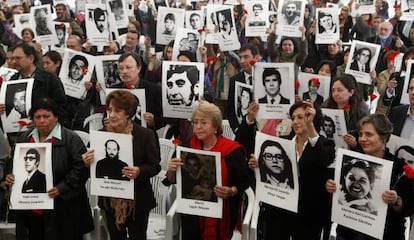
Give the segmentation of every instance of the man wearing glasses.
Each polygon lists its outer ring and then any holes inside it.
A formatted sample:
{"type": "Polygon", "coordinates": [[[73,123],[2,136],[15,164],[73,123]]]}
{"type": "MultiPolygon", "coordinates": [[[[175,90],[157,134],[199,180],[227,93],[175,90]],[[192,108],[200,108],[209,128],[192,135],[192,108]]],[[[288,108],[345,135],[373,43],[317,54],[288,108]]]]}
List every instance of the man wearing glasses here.
{"type": "Polygon", "coordinates": [[[28,174],[28,176],[26,180],[23,184],[22,191],[22,193],[46,193],[46,181],[45,174],[44,174],[38,169],[40,161],[40,156],[39,152],[35,149],[31,148],[26,152],[26,156],[24,158],[25,164],[25,168],[28,174]]]}

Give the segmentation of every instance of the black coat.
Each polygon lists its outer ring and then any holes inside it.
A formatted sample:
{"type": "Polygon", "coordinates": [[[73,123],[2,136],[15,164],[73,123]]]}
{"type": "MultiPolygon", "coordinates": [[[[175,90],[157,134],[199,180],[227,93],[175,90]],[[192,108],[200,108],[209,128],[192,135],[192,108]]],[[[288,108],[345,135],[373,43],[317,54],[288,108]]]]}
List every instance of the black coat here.
{"type": "Polygon", "coordinates": [[[25,181],[22,188],[22,193],[46,193],[46,179],[45,174],[42,173],[38,170],[35,171],[35,172],[27,182],[25,181]]]}
{"type": "Polygon", "coordinates": [[[228,95],[228,99],[226,107],[226,116],[232,129],[234,133],[236,133],[239,126],[239,124],[236,111],[235,112],[235,107],[238,103],[234,102],[235,92],[235,82],[238,82],[246,84],[245,75],[243,71],[241,71],[235,75],[230,78],[230,82],[228,95]]]}
{"type": "Polygon", "coordinates": [[[402,129],[404,125],[406,119],[408,115],[407,115],[410,105],[402,105],[392,108],[389,112],[388,117],[391,122],[393,125],[393,134],[399,136],[401,135],[402,129]]]}

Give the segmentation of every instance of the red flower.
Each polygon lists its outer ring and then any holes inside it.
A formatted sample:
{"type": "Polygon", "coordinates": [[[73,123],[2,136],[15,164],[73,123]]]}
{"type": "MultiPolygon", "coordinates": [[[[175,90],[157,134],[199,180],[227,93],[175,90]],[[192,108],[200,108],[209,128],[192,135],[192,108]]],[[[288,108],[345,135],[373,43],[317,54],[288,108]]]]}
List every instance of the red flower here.
{"type": "Polygon", "coordinates": [[[395,9],[399,9],[400,7],[400,5],[396,4],[394,4],[393,8],[395,9]]]}
{"type": "Polygon", "coordinates": [[[318,87],[320,86],[320,82],[318,78],[314,78],[310,79],[311,83],[315,86],[318,87]]]}
{"type": "Polygon", "coordinates": [[[346,103],[343,107],[343,109],[349,110],[351,107],[349,103],[346,103]]]}
{"type": "Polygon", "coordinates": [[[414,179],[414,170],[407,164],[406,163],[403,167],[404,170],[407,177],[407,178],[412,179],[414,179]]]}
{"type": "Polygon", "coordinates": [[[197,30],[199,32],[197,33],[202,33],[204,30],[201,28],[197,30]]]}
{"type": "Polygon", "coordinates": [[[24,120],[20,120],[16,122],[18,123],[20,127],[23,127],[29,125],[27,124],[29,123],[24,120]]]}
{"type": "Polygon", "coordinates": [[[64,29],[65,27],[65,25],[62,21],[59,25],[60,30],[61,29],[64,29]]]}
{"type": "Polygon", "coordinates": [[[371,27],[372,26],[372,22],[370,20],[369,22],[368,20],[367,25],[371,27]]]}
{"type": "Polygon", "coordinates": [[[253,66],[256,64],[256,60],[253,60],[253,59],[249,61],[249,64],[253,66]]]}
{"type": "Polygon", "coordinates": [[[215,64],[217,62],[217,58],[215,56],[211,56],[206,58],[208,59],[206,61],[208,65],[215,64]]]}
{"type": "Polygon", "coordinates": [[[130,83],[127,83],[127,89],[132,89],[133,87],[134,86],[130,83]]]}
{"type": "Polygon", "coordinates": [[[88,67],[87,66],[83,66],[82,69],[83,76],[84,75],[86,75],[88,71],[88,67]]]}
{"type": "Polygon", "coordinates": [[[394,61],[396,56],[397,56],[401,53],[398,51],[395,51],[391,52],[389,56],[387,58],[388,61],[394,61]]]}
{"type": "Polygon", "coordinates": [[[248,14],[248,12],[244,7],[243,12],[244,14],[248,14]]]}
{"type": "Polygon", "coordinates": [[[4,80],[4,77],[2,76],[0,76],[0,84],[2,84],[4,80]]]}
{"type": "Polygon", "coordinates": [[[384,51],[386,54],[389,50],[389,48],[388,47],[384,47],[384,51]]]}
{"type": "Polygon", "coordinates": [[[182,141],[180,139],[176,138],[172,140],[172,143],[176,146],[178,146],[182,145],[182,141]]]}
{"type": "Polygon", "coordinates": [[[98,113],[105,113],[106,109],[106,106],[104,105],[100,107],[99,106],[98,113]]]}
{"type": "Polygon", "coordinates": [[[295,80],[294,84],[294,88],[297,89],[300,87],[300,82],[297,80],[295,80]]]}
{"type": "Polygon", "coordinates": [[[377,95],[373,93],[372,92],[369,96],[371,101],[374,101],[377,97],[377,95]]]}

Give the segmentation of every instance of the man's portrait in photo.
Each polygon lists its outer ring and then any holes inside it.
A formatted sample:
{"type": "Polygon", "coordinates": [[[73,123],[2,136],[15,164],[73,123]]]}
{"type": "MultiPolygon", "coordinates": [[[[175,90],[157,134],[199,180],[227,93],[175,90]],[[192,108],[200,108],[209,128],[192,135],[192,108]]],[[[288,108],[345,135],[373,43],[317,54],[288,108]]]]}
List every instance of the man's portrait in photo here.
{"type": "Polygon", "coordinates": [[[350,65],[350,69],[353,70],[368,73],[370,72],[370,63],[372,56],[371,50],[369,48],[365,47],[360,47],[362,48],[356,49],[352,61],[350,65]]]}
{"type": "Polygon", "coordinates": [[[233,28],[233,21],[230,9],[227,9],[219,11],[216,12],[217,22],[219,26],[220,36],[221,34],[222,39],[233,39],[232,36],[232,35],[236,34],[236,29],[233,28]]]}
{"type": "Polygon", "coordinates": [[[196,13],[192,13],[189,18],[189,21],[191,29],[195,30],[202,29],[203,27],[202,19],[201,18],[200,14],[196,13]]]}
{"type": "Polygon", "coordinates": [[[253,97],[253,93],[251,88],[248,88],[243,86],[239,86],[239,90],[238,91],[239,95],[237,95],[237,118],[239,123],[241,123],[248,113],[248,108],[250,103],[254,100],[253,97]]]}
{"type": "Polygon", "coordinates": [[[167,13],[164,19],[164,30],[163,34],[170,35],[174,35],[176,33],[175,24],[175,15],[171,13],[167,13]]]}
{"type": "Polygon", "coordinates": [[[280,94],[280,90],[282,82],[280,72],[275,68],[264,68],[262,75],[262,83],[265,89],[266,95],[258,100],[259,103],[264,104],[290,104],[290,100],[284,97],[280,94]]]}
{"type": "Polygon", "coordinates": [[[406,0],[407,4],[406,7],[407,5],[407,9],[404,10],[404,12],[410,13],[414,13],[414,0],[406,0]]]}
{"type": "Polygon", "coordinates": [[[168,104],[172,105],[191,106],[194,101],[199,101],[199,94],[197,90],[199,82],[199,70],[194,66],[175,65],[177,66],[171,66],[171,69],[167,70],[166,92],[167,96],[168,104]]]}
{"type": "Polygon", "coordinates": [[[14,123],[21,119],[29,118],[28,117],[28,112],[26,109],[26,92],[27,84],[23,83],[19,84],[11,85],[9,85],[8,90],[6,93],[6,111],[7,121],[10,123],[14,123]]]}
{"type": "MultiPolygon", "coordinates": [[[[345,158],[343,162],[340,181],[340,186],[341,194],[338,200],[339,204],[342,205],[375,215],[377,215],[377,206],[373,198],[372,193],[375,183],[376,169],[378,164],[373,163],[365,160],[352,158],[354,159],[345,160],[345,158]]],[[[343,156],[345,157],[349,158],[349,156],[343,156]]]]}
{"type": "Polygon", "coordinates": [[[269,140],[265,140],[261,146],[258,161],[260,172],[261,181],[264,183],[268,183],[275,186],[288,189],[293,189],[294,185],[292,167],[292,163],[281,144],[277,142],[269,140]]]}
{"type": "Polygon", "coordinates": [[[323,124],[321,130],[323,133],[322,135],[326,136],[329,139],[333,139],[334,137],[335,131],[336,133],[336,128],[334,120],[330,117],[326,115],[324,115],[323,118],[323,124]]]}
{"type": "Polygon", "coordinates": [[[196,33],[191,32],[187,32],[187,37],[182,38],[179,42],[179,52],[186,51],[193,53],[195,55],[198,49],[199,39],[196,33]]]}
{"type": "Polygon", "coordinates": [[[320,87],[320,82],[318,78],[310,78],[308,82],[308,91],[303,93],[302,96],[302,100],[306,100],[310,99],[315,105],[316,106],[321,106],[321,103],[322,105],[324,99],[323,96],[319,95],[318,92],[318,91],[320,87]]]}
{"type": "Polygon", "coordinates": [[[58,43],[54,46],[59,47],[63,47],[65,46],[66,34],[66,28],[65,24],[56,24],[55,26],[56,36],[57,34],[58,43]]]}
{"type": "Polygon", "coordinates": [[[300,20],[300,10],[301,12],[300,6],[300,2],[298,1],[286,1],[283,6],[282,9],[282,18],[280,23],[278,24],[282,25],[299,26],[300,20]]]}
{"type": "Polygon", "coordinates": [[[395,156],[400,159],[404,160],[406,164],[408,164],[413,170],[414,168],[414,148],[410,147],[412,146],[402,145],[404,146],[400,146],[395,152],[395,156]]]}
{"type": "Polygon", "coordinates": [[[266,24],[265,18],[266,18],[263,13],[263,6],[259,3],[257,3],[252,6],[253,16],[249,18],[249,26],[265,26],[266,24]]]}
{"type": "Polygon", "coordinates": [[[182,167],[182,196],[183,198],[206,201],[217,202],[217,197],[214,192],[214,187],[216,184],[216,173],[214,157],[182,152],[181,157],[184,163],[182,167]]]}
{"type": "Polygon", "coordinates": [[[96,28],[99,32],[99,33],[103,33],[105,31],[107,23],[106,22],[106,16],[104,10],[103,10],[100,8],[95,8],[93,11],[93,17],[96,28]]]}
{"type": "Polygon", "coordinates": [[[119,74],[118,65],[118,61],[103,61],[102,64],[103,64],[104,74],[105,83],[106,87],[111,87],[122,82],[122,80],[119,74]]]}
{"type": "Polygon", "coordinates": [[[318,23],[319,34],[324,35],[331,35],[337,32],[337,26],[334,22],[332,14],[329,12],[319,11],[318,20],[319,25],[318,23]]]}
{"type": "Polygon", "coordinates": [[[49,35],[52,34],[52,33],[48,26],[48,9],[46,8],[39,8],[34,10],[34,17],[36,25],[36,35],[39,36],[49,35]]]}
{"type": "Polygon", "coordinates": [[[98,161],[96,165],[96,178],[102,178],[116,180],[120,180],[129,181],[130,179],[126,177],[126,176],[122,174],[122,169],[129,165],[123,161],[119,159],[120,147],[119,143],[116,140],[110,139],[105,142],[105,147],[106,157],[98,161]]]}
{"type": "Polygon", "coordinates": [[[73,56],[69,63],[69,67],[68,76],[69,82],[76,85],[79,85],[83,78],[84,74],[88,69],[88,65],[89,65],[88,61],[85,56],[80,55],[77,55],[73,56]]]}
{"type": "Polygon", "coordinates": [[[121,0],[115,0],[113,1],[109,1],[109,5],[112,13],[113,11],[115,18],[116,22],[117,21],[123,20],[124,12],[122,2],[121,0]]]}
{"type": "Polygon", "coordinates": [[[40,171],[39,168],[40,159],[40,155],[37,149],[31,148],[26,152],[26,153],[23,160],[24,160],[25,164],[25,169],[27,173],[27,177],[22,187],[22,193],[46,193],[46,179],[45,174],[40,171]]]}

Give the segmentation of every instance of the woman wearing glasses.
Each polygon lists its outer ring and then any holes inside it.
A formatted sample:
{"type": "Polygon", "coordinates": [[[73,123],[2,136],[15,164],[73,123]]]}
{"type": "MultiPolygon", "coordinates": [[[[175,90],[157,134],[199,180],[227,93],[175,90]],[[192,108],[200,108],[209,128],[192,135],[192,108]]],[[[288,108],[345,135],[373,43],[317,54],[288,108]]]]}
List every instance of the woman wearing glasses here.
{"type": "MultiPolygon", "coordinates": [[[[327,167],[332,163],[335,154],[333,145],[322,136],[318,136],[319,129],[323,119],[321,112],[317,109],[315,109],[311,101],[297,102],[291,106],[289,111],[294,135],[292,140],[295,144],[296,154],[296,159],[299,176],[299,189],[298,212],[294,213],[275,207],[263,203],[260,216],[261,222],[262,238],[266,240],[281,239],[313,239],[320,239],[324,225],[329,221],[329,213],[330,205],[329,196],[325,191],[324,187],[327,177],[328,172],[327,167]]],[[[253,170],[261,164],[261,156],[258,162],[253,154],[249,160],[249,167],[253,170]]],[[[283,153],[281,150],[279,158],[275,152],[272,156],[268,155],[267,157],[276,159],[283,158],[283,153]]],[[[284,171],[288,168],[286,164],[284,171]]],[[[264,151],[270,147],[265,147],[264,151]]],[[[283,161],[286,163],[291,161],[283,161]]]]}
{"type": "MultiPolygon", "coordinates": [[[[414,213],[414,190],[412,180],[403,175],[405,162],[391,154],[385,146],[393,130],[392,124],[384,114],[372,114],[361,119],[358,124],[359,134],[358,140],[361,146],[363,153],[393,162],[393,166],[391,180],[390,189],[382,193],[382,199],[388,206],[387,214],[383,240],[404,240],[405,222],[405,217],[410,216],[414,213]]],[[[340,225],[337,226],[337,239],[341,240],[354,239],[359,239],[363,240],[372,238],[364,234],[340,225]]],[[[326,183],[326,189],[329,193],[333,193],[337,190],[337,186],[333,180],[329,179],[326,183]]]]}

